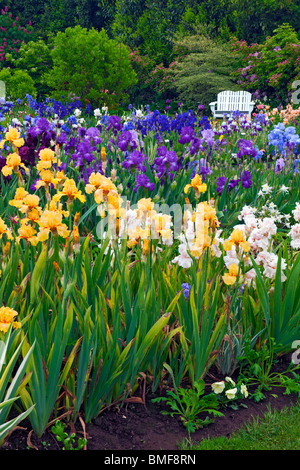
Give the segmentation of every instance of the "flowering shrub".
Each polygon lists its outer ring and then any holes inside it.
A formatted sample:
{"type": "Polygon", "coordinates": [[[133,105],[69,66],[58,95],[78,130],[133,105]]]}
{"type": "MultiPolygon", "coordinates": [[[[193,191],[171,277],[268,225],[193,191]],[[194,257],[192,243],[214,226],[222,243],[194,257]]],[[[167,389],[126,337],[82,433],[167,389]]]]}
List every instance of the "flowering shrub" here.
{"type": "Polygon", "coordinates": [[[15,58],[18,57],[21,45],[29,41],[34,39],[33,29],[30,21],[26,27],[22,27],[19,22],[19,17],[13,18],[11,13],[9,13],[7,5],[1,9],[0,22],[0,57],[1,65],[5,66],[7,61],[9,62],[11,58],[15,58]]]}
{"type": "Polygon", "coordinates": [[[288,102],[291,95],[292,84],[299,76],[300,71],[299,66],[299,56],[300,42],[296,33],[290,25],[284,24],[275,29],[273,36],[267,38],[264,44],[254,44],[248,45],[245,41],[233,40],[232,45],[233,50],[240,59],[240,65],[232,74],[240,88],[252,91],[254,99],[261,100],[265,97],[274,105],[280,104],[284,105],[288,102]]]}

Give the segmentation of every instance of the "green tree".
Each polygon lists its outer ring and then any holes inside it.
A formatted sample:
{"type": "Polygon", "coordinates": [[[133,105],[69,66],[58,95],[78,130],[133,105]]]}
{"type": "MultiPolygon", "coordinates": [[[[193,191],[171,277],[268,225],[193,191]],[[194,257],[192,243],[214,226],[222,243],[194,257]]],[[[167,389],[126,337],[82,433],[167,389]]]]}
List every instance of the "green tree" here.
{"type": "Polygon", "coordinates": [[[126,96],[126,90],[136,82],[136,74],[131,68],[128,48],[122,44],[110,39],[104,29],[99,32],[94,29],[88,30],[79,26],[68,28],[63,32],[58,32],[54,39],[54,47],[51,52],[54,68],[44,75],[47,85],[53,88],[55,97],[68,99],[73,95],[82,100],[88,100],[95,106],[105,103],[109,106],[117,106],[126,96]]]}
{"type": "Polygon", "coordinates": [[[25,71],[16,69],[12,70],[8,68],[3,68],[0,72],[0,81],[4,81],[6,85],[6,93],[7,99],[16,100],[25,98],[27,93],[36,98],[37,93],[32,79],[25,71]]]}
{"type": "Polygon", "coordinates": [[[47,43],[41,39],[27,43],[22,45],[19,52],[18,58],[8,57],[10,59],[9,64],[12,68],[20,69],[26,71],[33,80],[37,91],[37,97],[42,98],[51,94],[52,89],[47,84],[45,80],[45,72],[53,67],[53,62],[51,52],[53,45],[53,38],[49,37],[47,43]]]}
{"type": "MultiPolygon", "coordinates": [[[[233,0],[234,8],[237,14],[236,17],[236,27],[238,34],[237,35],[239,39],[244,39],[248,42],[262,43],[273,31],[277,26],[291,22],[296,11],[295,6],[299,3],[298,0],[233,0]]],[[[298,21],[300,19],[298,15],[298,21]]],[[[297,26],[299,28],[299,22],[297,26]]]]}
{"type": "Polygon", "coordinates": [[[135,50],[138,48],[141,54],[151,56],[157,65],[162,62],[166,67],[174,58],[172,47],[173,36],[176,31],[179,21],[185,10],[187,4],[182,0],[148,0],[144,2],[140,0],[117,0],[116,5],[116,12],[112,28],[113,37],[120,37],[131,49],[135,50]]]}
{"type": "Polygon", "coordinates": [[[238,88],[230,76],[230,72],[234,59],[232,54],[228,47],[222,43],[214,40],[203,34],[197,34],[183,38],[177,39],[175,43],[175,50],[180,51],[180,56],[170,70],[173,80],[173,85],[177,93],[180,100],[188,106],[195,108],[199,102],[207,107],[211,101],[215,101],[216,97],[219,92],[227,89],[232,90],[238,88]]]}

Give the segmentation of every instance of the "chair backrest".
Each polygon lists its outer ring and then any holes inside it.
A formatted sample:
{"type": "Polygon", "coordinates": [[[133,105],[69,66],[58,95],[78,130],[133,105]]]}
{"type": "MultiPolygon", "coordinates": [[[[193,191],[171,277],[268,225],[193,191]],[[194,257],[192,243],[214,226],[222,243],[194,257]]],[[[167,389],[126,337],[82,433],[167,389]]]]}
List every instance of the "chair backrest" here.
{"type": "Polygon", "coordinates": [[[239,110],[240,111],[249,111],[250,104],[251,100],[251,93],[244,91],[238,91],[236,92],[227,90],[219,93],[217,97],[217,111],[226,111],[230,112],[239,110]]]}

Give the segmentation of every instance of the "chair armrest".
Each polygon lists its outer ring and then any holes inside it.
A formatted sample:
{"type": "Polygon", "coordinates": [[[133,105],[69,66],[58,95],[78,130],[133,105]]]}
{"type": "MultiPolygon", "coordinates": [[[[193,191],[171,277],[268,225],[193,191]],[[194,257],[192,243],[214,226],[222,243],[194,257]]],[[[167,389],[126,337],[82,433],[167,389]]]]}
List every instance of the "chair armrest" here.
{"type": "Polygon", "coordinates": [[[213,115],[215,115],[216,109],[217,101],[209,103],[210,108],[213,115]]]}

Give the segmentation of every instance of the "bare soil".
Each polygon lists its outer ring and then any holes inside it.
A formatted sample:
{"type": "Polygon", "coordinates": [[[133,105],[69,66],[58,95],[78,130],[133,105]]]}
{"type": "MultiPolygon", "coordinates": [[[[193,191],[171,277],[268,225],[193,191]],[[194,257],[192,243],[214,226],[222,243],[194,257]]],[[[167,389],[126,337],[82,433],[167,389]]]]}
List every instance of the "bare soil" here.
{"type": "MultiPolygon", "coordinates": [[[[87,444],[85,450],[98,451],[114,450],[119,451],[179,450],[178,444],[189,436],[179,417],[172,417],[160,414],[163,409],[170,409],[164,404],[155,404],[150,400],[155,397],[150,392],[146,394],[144,402],[141,396],[136,395],[132,400],[120,406],[115,406],[103,411],[92,423],[86,423],[82,420],[77,421],[75,427],[69,426],[65,430],[69,432],[76,431],[76,437],[87,437],[87,444]]],[[[240,407],[236,411],[229,408],[222,410],[225,416],[216,418],[213,423],[191,434],[193,441],[199,441],[203,438],[221,436],[229,436],[254,417],[262,416],[269,408],[278,410],[296,403],[299,398],[295,395],[286,395],[284,388],[277,388],[263,393],[267,398],[257,403],[252,399],[243,400],[248,408],[240,407]]],[[[23,421],[7,438],[1,450],[62,450],[62,445],[56,439],[50,429],[46,430],[43,436],[39,438],[32,432],[29,421],[23,421]]],[[[286,370],[290,360],[290,356],[284,356],[273,368],[286,370]]],[[[216,380],[208,375],[206,379],[209,392],[209,385],[216,380]]],[[[219,379],[216,370],[214,378],[219,379]]]]}

